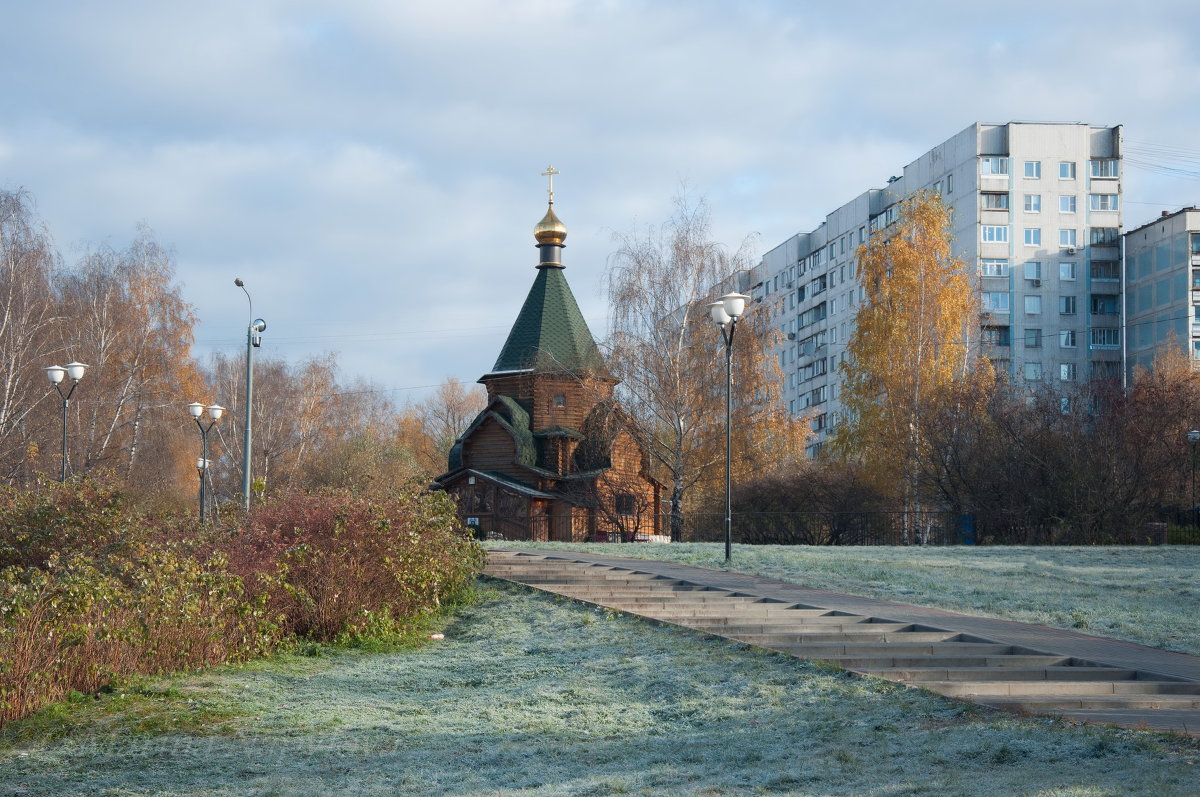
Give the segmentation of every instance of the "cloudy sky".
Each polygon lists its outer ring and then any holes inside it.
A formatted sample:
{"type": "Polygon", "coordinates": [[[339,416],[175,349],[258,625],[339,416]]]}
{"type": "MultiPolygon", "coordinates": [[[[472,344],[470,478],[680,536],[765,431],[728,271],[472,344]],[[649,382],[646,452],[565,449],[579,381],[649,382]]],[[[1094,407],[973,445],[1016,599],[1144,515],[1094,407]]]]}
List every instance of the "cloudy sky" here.
{"type": "Polygon", "coordinates": [[[664,220],[682,188],[711,205],[717,237],[733,247],[754,235],[759,253],[820,222],[826,214],[973,122],[1074,121],[1127,126],[1126,224],[1133,228],[1162,210],[1200,202],[1200,3],[1148,2],[865,3],[571,0],[344,0],[321,2],[257,0],[8,3],[0,36],[0,187],[27,189],[69,261],[97,242],[125,246],[143,221],[176,253],[178,279],[199,317],[197,356],[244,347],[247,305],[233,278],[243,278],[268,326],[263,351],[291,359],[336,351],[346,380],[362,379],[400,402],[419,399],[445,377],[473,380],[490,369],[536,272],[531,229],[545,211],[545,166],[556,166],[556,208],[569,229],[565,272],[596,337],[604,336],[607,312],[603,279],[615,236],[664,220]]]}

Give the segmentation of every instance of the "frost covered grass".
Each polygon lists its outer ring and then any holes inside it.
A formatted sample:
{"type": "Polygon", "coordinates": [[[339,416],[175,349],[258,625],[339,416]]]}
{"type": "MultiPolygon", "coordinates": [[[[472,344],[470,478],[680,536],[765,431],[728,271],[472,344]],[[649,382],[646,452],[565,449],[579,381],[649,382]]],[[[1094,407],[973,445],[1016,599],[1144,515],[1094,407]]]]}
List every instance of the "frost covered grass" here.
{"type": "Polygon", "coordinates": [[[726,568],[723,543],[649,544],[584,544],[497,542],[489,546],[508,549],[577,550],[606,555],[658,560],[758,575],[808,587],[1044,625],[1135,642],[1167,650],[1200,654],[1200,583],[1200,546],[1122,547],[977,547],[851,546],[843,547],[734,545],[731,568],[726,568]]]}
{"type": "Polygon", "coordinates": [[[11,725],[0,738],[0,782],[13,794],[319,795],[342,794],[500,795],[735,794],[1175,795],[1200,792],[1196,740],[1014,717],[881,681],[859,678],[778,654],[581,606],[514,586],[500,584],[445,628],[446,639],[414,650],[385,654],[343,650],[265,660],[147,683],[137,695],[115,693],[56,707],[58,720],[39,728],[41,714],[11,725]],[[187,725],[173,725],[165,716],[201,714],[187,725]]]}

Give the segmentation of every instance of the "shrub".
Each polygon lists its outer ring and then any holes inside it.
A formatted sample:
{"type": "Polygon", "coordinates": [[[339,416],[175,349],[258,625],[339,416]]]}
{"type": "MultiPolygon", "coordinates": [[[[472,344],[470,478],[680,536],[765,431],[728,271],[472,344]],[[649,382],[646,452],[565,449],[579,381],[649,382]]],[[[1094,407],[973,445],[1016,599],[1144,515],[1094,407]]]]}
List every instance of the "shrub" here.
{"type": "Polygon", "coordinates": [[[29,489],[0,485],[0,567],[44,567],[51,557],[58,552],[107,556],[147,535],[151,528],[135,513],[127,511],[121,495],[111,478],[87,476],[60,483],[42,477],[29,489]]]}
{"type": "Polygon", "coordinates": [[[98,560],[82,555],[51,558],[45,568],[5,568],[0,575],[0,724],[63,697],[71,691],[93,693],[116,676],[188,669],[251,657],[272,649],[278,640],[278,630],[268,621],[261,606],[244,598],[241,580],[226,571],[220,558],[200,562],[176,545],[151,546],[122,561],[98,560]]]}
{"type": "Polygon", "coordinates": [[[165,517],[152,522],[126,503],[107,480],[83,478],[62,484],[40,483],[31,491],[0,489],[0,725],[72,693],[93,693],[117,676],[189,669],[266,654],[293,635],[319,641],[398,635],[445,602],[461,596],[484,561],[482,549],[463,534],[448,496],[405,490],[375,502],[343,492],[284,495],[222,525],[202,527],[192,519],[165,517]]]}
{"type": "Polygon", "coordinates": [[[288,633],[319,641],[331,641],[343,635],[354,636],[427,614],[463,592],[482,565],[484,552],[458,525],[451,500],[443,494],[408,490],[372,500],[344,491],[283,495],[251,513],[238,539],[230,544],[231,567],[265,598],[266,605],[288,633]]]}

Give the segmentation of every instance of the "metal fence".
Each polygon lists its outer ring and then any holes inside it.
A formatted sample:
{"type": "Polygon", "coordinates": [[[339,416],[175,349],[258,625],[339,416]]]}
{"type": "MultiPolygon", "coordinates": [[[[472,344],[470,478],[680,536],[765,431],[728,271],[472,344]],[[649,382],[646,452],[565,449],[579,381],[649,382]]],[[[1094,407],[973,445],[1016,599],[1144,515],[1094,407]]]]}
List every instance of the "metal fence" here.
{"type": "MultiPolygon", "coordinates": [[[[1200,544],[1200,530],[1171,522],[1151,522],[1117,531],[1031,524],[1012,519],[982,518],[945,511],[865,511],[861,512],[735,512],[732,518],[732,540],[742,544],[796,545],[871,545],[892,546],[915,545],[1135,545],[1200,544]]],[[[645,516],[619,530],[598,531],[582,519],[545,516],[534,518],[494,517],[482,518],[474,530],[479,539],[572,542],[617,542],[668,541],[667,536],[653,537],[641,530],[655,527],[645,516]]],[[[724,514],[691,513],[686,516],[682,542],[718,542],[724,540],[724,514]]],[[[657,526],[665,536],[670,532],[670,515],[662,515],[657,526]]]]}
{"type": "MultiPolygon", "coordinates": [[[[750,544],[803,545],[950,545],[972,542],[958,514],[941,511],[919,512],[857,512],[845,513],[823,512],[793,513],[773,512],[736,512],[730,521],[733,542],[750,544]]],[[[716,541],[724,539],[724,515],[704,514],[690,516],[685,540],[716,541]]]]}

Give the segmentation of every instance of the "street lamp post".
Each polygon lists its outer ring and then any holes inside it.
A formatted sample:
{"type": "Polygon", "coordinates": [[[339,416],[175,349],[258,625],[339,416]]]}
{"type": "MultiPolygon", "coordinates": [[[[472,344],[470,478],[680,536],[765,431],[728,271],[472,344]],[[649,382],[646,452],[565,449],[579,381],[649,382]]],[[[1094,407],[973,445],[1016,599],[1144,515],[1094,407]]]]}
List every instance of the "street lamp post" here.
{"type": "Polygon", "coordinates": [[[725,544],[725,562],[731,561],[731,436],[732,348],[736,324],[744,315],[746,302],[750,297],[737,293],[730,293],[709,305],[712,320],[720,329],[725,348],[726,381],[725,422],[725,515],[724,522],[725,544]]]}
{"type": "Polygon", "coordinates": [[[252,300],[245,287],[245,283],[239,278],[235,278],[235,285],[241,288],[246,295],[249,305],[249,322],[247,330],[245,405],[244,412],[243,467],[242,491],[244,508],[250,510],[251,485],[252,404],[253,392],[253,349],[261,346],[261,334],[266,328],[265,320],[253,318],[252,300]]]}
{"type": "Polygon", "coordinates": [[[79,362],[73,362],[64,367],[56,365],[49,366],[44,368],[50,381],[62,400],[62,429],[60,482],[65,482],[67,472],[68,454],[67,442],[68,428],[68,411],[70,399],[89,366],[79,362]],[[68,377],[72,380],[68,390],[64,393],[62,387],[63,380],[68,377]]]}
{"type": "Polygon", "coordinates": [[[206,519],[206,480],[207,470],[209,466],[207,437],[209,432],[223,415],[224,408],[219,405],[206,406],[198,402],[194,402],[188,405],[189,412],[195,421],[200,431],[202,445],[201,456],[197,461],[197,470],[200,482],[199,493],[199,512],[200,522],[204,523],[206,519]],[[202,419],[206,409],[210,419],[206,424],[202,419]]]}
{"type": "Polygon", "coordinates": [[[1200,443],[1200,430],[1194,430],[1187,432],[1187,439],[1191,448],[1191,509],[1193,516],[1193,527],[1198,525],[1196,501],[1196,449],[1197,443],[1200,443]]]}

